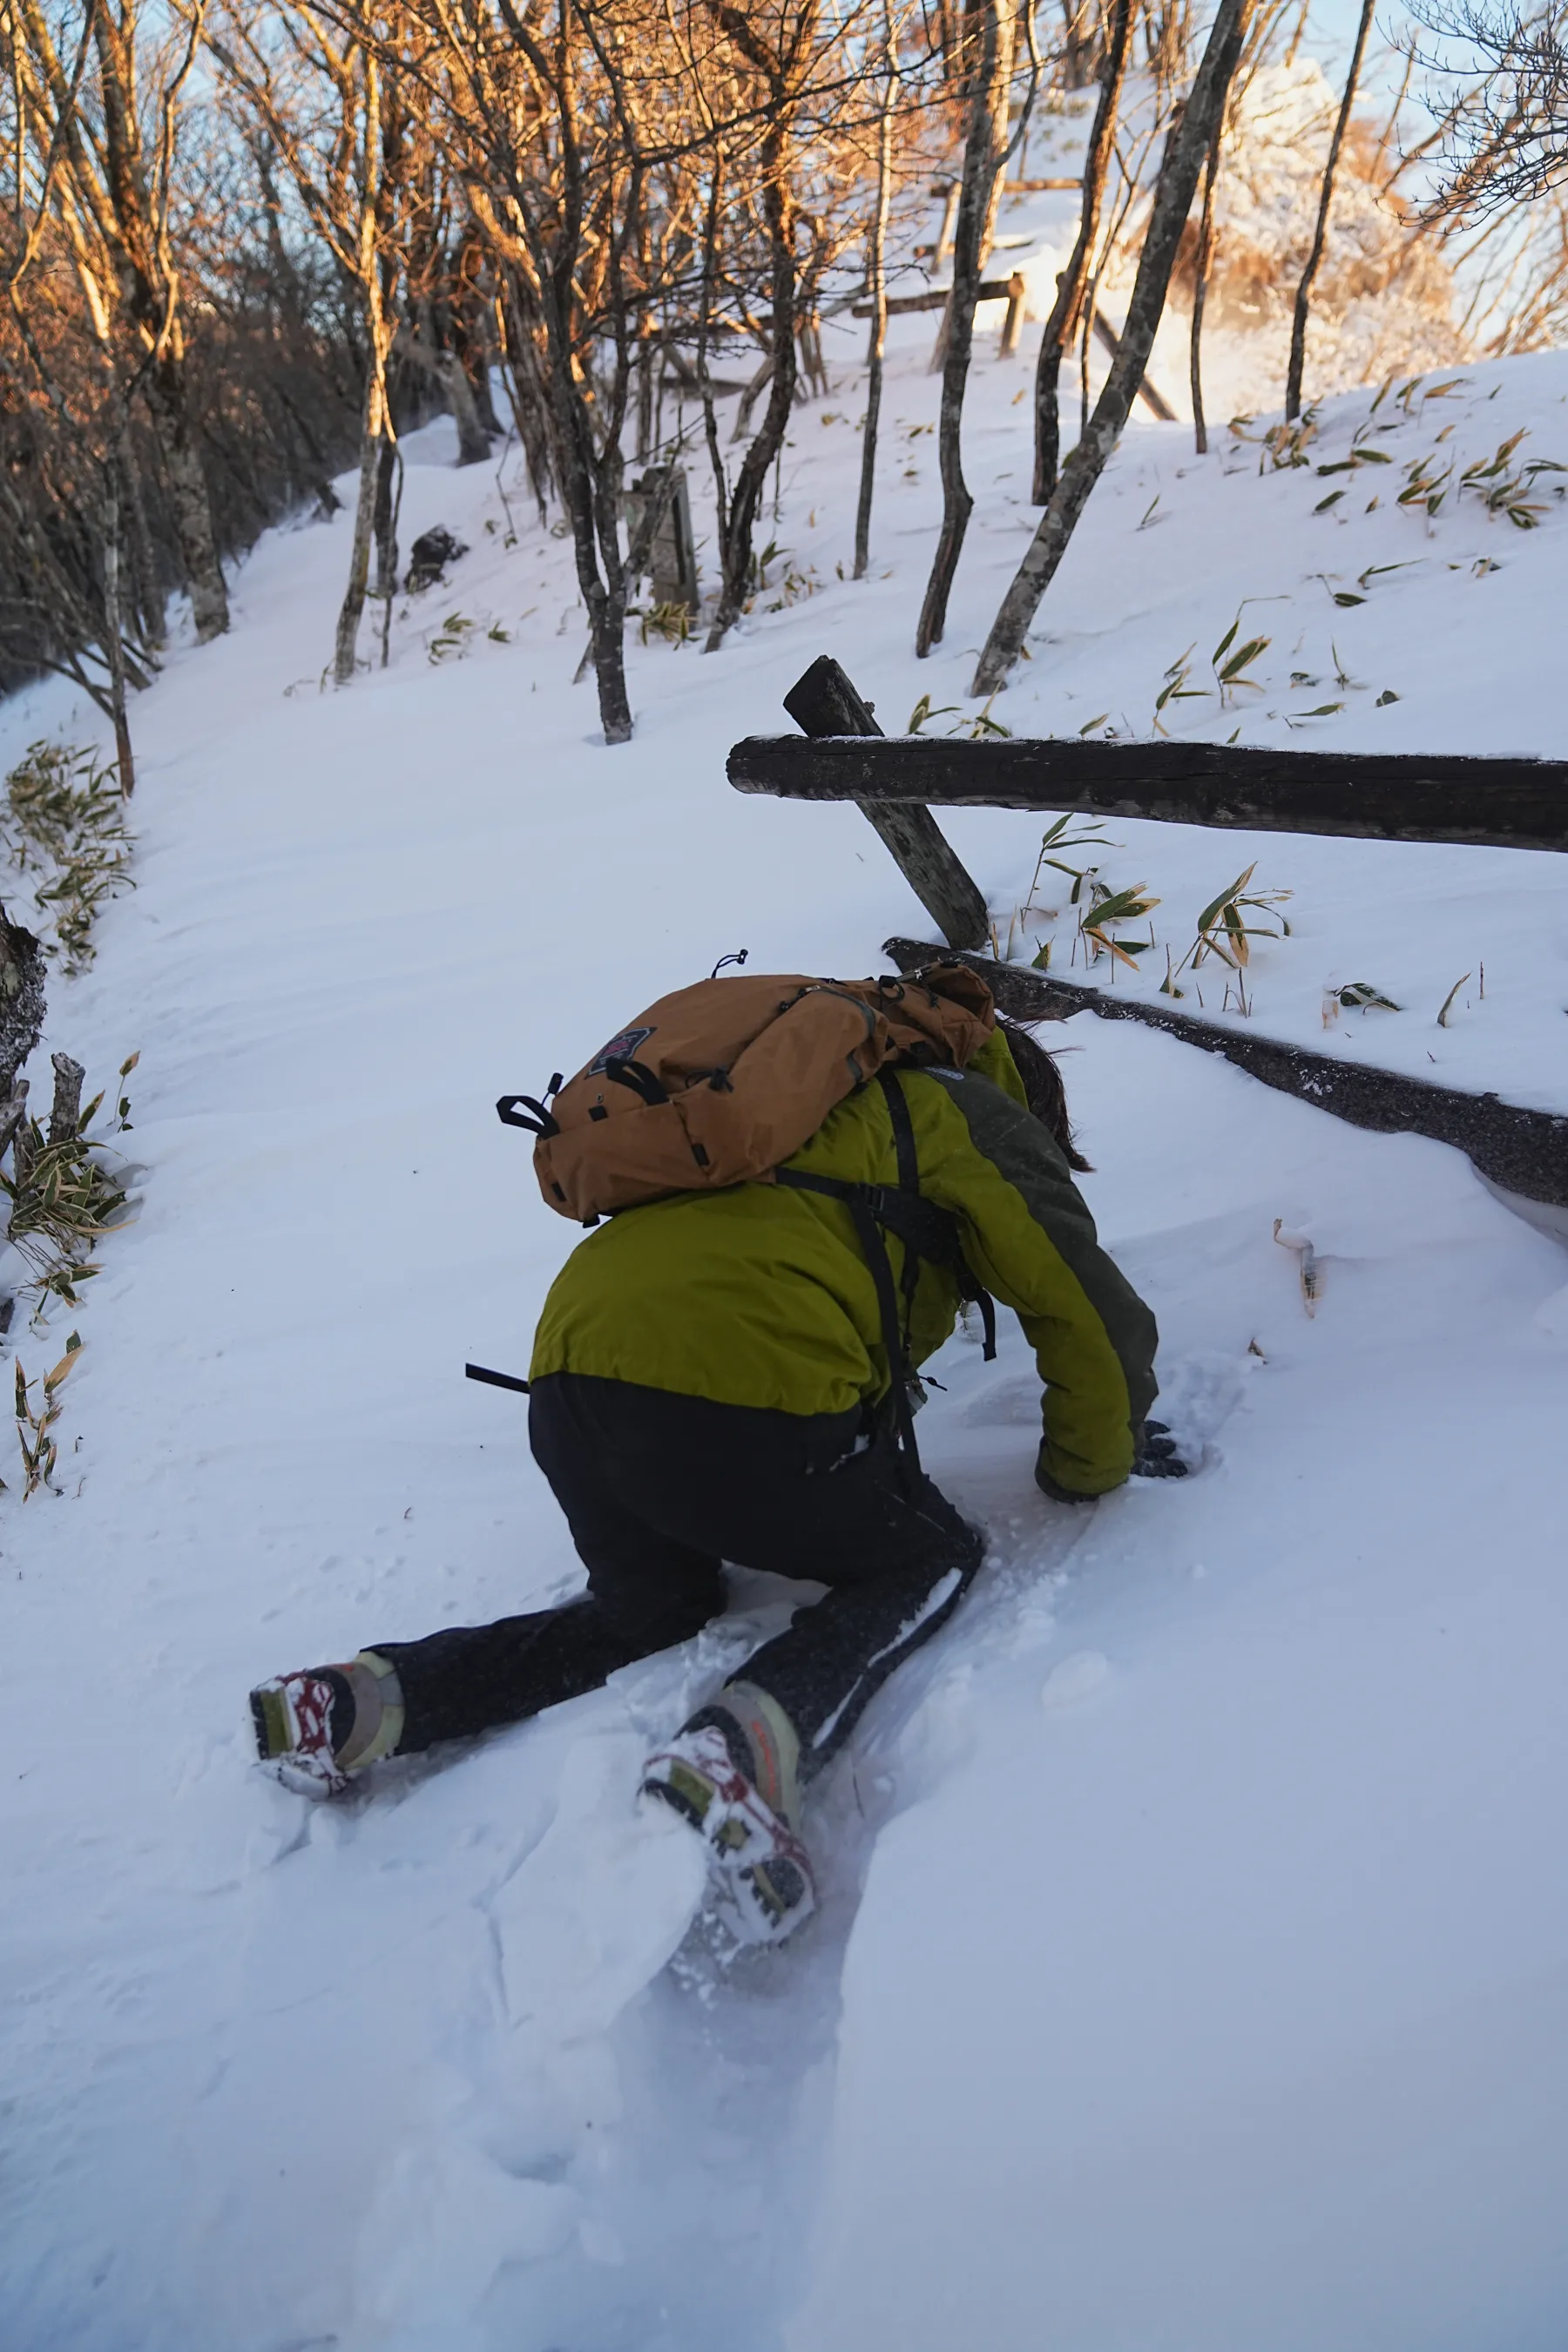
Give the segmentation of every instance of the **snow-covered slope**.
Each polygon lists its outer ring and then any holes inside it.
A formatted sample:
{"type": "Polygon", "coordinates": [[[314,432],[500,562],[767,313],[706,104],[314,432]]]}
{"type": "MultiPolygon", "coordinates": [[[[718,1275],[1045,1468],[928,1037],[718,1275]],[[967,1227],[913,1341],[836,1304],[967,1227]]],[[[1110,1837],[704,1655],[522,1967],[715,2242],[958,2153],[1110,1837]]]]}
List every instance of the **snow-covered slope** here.
{"type": "MultiPolygon", "coordinates": [[[[105,1246],[62,1423],[63,1499],[5,1500],[2,2333],[21,2352],[720,2352],[721,2346],[1246,2352],[1556,2344],[1567,2312],[1568,2104],[1561,1428],[1568,1391],[1568,1254],[1511,1216],[1442,1148],[1355,1133],[1163,1038],[1080,1017],[1060,1034],[1104,1232],[1162,1317],[1168,1412],[1201,1472],[1074,1513],[1033,1489],[1031,1372],[1015,1333],[995,1367],[955,1339],[921,1433],[931,1469],[991,1529],[993,1557],[964,1615],[880,1699],[818,1806],[828,1900],[795,1948],[731,1964],[683,1931],[691,1856],[629,1814],[637,1759],[789,1605],[784,1588],[748,1579],[722,1626],[539,1723],[399,1768],[343,1806],[310,1811],[247,1771],[243,1693],[263,1673],[563,1594],[577,1570],[510,1400],[461,1381],[463,1358],[515,1368],[572,1229],[547,1215],[492,1099],[571,1065],[640,1003],[744,944],[755,965],[864,971],[921,916],[858,813],[739,798],[721,764],[818,650],[836,650],[894,727],[921,693],[954,705],[1026,528],[1023,362],[982,363],[969,453],[979,504],[945,648],[920,666],[908,643],[935,517],[924,321],[898,365],[873,580],[847,583],[858,382],[798,420],[777,536],[820,592],[754,617],[721,655],[636,647],[637,741],[605,751],[562,603],[567,551],[527,526],[511,551],[492,479],[453,471],[445,425],[411,444],[405,526],[454,525],[474,552],[394,627],[394,667],[337,697],[317,690],[343,565],[343,523],[272,535],[240,574],[233,636],[181,656],[140,708],[139,889],[106,914],[96,971],[56,994],[49,1038],[107,1074],[132,1046],[141,1223],[105,1246]],[[1274,1217],[1313,1233],[1325,1286],[1310,1321],[1274,1217]]],[[[1568,547],[1556,507],[1527,535],[1463,502],[1423,521],[1299,471],[1258,479],[1255,448],[1195,465],[1183,427],[1137,429],[1099,497],[1003,717],[1018,730],[1147,723],[1166,665],[1263,596],[1256,711],[1202,710],[1212,732],[1284,737],[1290,668],[1364,679],[1322,740],[1562,751],[1552,639],[1568,547]],[[1332,607],[1321,581],[1415,552],[1425,569],[1375,576],[1364,605],[1332,607]]],[[[1347,1050],[1561,1106],[1568,896],[1557,858],[1125,829],[1107,878],[1150,880],[1171,939],[1249,857],[1293,898],[1294,938],[1258,950],[1255,1022],[1321,1041],[1324,984],[1364,976],[1409,1010],[1342,1020],[1347,1050]],[[1436,1003],[1474,956],[1488,992],[1441,1031],[1436,1003]]],[[[1568,362],[1497,368],[1385,446],[1416,457],[1452,415],[1468,457],[1528,424],[1537,455],[1568,457],[1568,362]]],[[[949,827],[1005,921],[1034,870],[1037,821],[969,811],[949,827]]],[[[83,720],[50,691],[0,711],[0,756],[83,720]]],[[[59,1351],[20,1317],[11,1346],[33,1373],[59,1351]]],[[[1324,425],[1331,457],[1368,405],[1354,394],[1324,425]]]]}

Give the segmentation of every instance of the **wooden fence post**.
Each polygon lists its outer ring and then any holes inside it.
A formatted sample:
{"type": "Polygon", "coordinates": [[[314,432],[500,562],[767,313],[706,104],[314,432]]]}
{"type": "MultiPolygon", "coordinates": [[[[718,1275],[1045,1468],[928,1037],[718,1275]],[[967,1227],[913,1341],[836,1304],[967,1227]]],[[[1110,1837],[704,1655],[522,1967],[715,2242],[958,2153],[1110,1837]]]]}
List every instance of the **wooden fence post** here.
{"type": "Polygon", "coordinates": [[[85,1076],[84,1066],[64,1053],[55,1053],[51,1057],[55,1076],[55,1087],[48,1130],[48,1142],[53,1145],[74,1137],[79,1127],[81,1092],[85,1076]]]}
{"type": "MultiPolygon", "coordinates": [[[[983,896],[924,805],[863,799],[857,802],[951,946],[973,949],[986,942],[989,914],[983,896]]],[[[824,655],[816,660],[784,698],[784,708],[808,736],[882,736],[872,712],[836,659],[824,655]]]]}
{"type": "Polygon", "coordinates": [[[1017,349],[1024,317],[1026,291],[1026,281],[1022,273],[1015,271],[1007,281],[1008,301],[999,348],[999,357],[1005,358],[1014,355],[1017,349]]]}

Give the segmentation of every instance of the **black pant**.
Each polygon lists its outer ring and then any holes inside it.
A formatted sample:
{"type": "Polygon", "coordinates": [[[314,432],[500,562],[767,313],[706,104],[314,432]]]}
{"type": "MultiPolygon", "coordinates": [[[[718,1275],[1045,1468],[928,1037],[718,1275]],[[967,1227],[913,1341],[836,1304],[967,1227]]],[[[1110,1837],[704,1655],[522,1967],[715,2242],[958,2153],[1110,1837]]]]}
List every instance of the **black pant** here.
{"type": "Polygon", "coordinates": [[[890,1672],[951,1615],[980,1563],[983,1541],[929,1479],[906,1473],[886,1437],[867,1444],[860,1413],[805,1417],[709,1402],[613,1381],[561,1373],[536,1382],[530,1402],[530,1440],[589,1573],[587,1596],[561,1607],[409,1643],[372,1645],[396,1665],[406,1711],[403,1751],[517,1720],[598,1686],[620,1666],[689,1638],[727,1605],[721,1562],[824,1583],[831,1590],[749,1661],[744,1675],[779,1702],[801,1736],[804,1778],[829,1759],[890,1672]]]}

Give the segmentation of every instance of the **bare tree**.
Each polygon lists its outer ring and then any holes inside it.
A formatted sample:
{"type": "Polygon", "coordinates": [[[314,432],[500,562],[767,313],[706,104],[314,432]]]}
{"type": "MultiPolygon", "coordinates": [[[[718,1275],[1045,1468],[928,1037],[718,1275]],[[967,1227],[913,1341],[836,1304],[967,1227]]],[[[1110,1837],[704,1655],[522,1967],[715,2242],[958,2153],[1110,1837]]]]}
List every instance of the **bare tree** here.
{"type": "Polygon", "coordinates": [[[952,278],[944,322],[945,347],[938,428],[939,462],[943,495],[942,521],[915,637],[916,655],[924,657],[943,635],[947,605],[974,500],[963,478],[962,457],[963,408],[973,349],[973,322],[993,214],[994,194],[1008,145],[1008,104],[1013,78],[1016,19],[1013,0],[977,0],[968,14],[966,138],[952,254],[952,278]]]}
{"type": "Polygon", "coordinates": [[[537,488],[547,463],[571,527],[579,587],[589,616],[590,646],[606,743],[630,740],[632,719],[625,671],[624,631],[628,585],[620,538],[624,452],[639,312],[652,298],[640,275],[642,215],[650,178],[667,163],[669,142],[648,127],[667,96],[675,106],[676,63],[663,26],[617,0],[558,0],[539,13],[514,1],[412,0],[439,51],[424,70],[438,94],[478,220],[492,242],[508,292],[508,352],[518,404],[542,394],[546,424],[533,472],[537,488]]]}
{"type": "Polygon", "coordinates": [[[1548,194],[1568,177],[1568,0],[1550,0],[1525,14],[1510,0],[1431,0],[1418,14],[1427,32],[1458,47],[1457,62],[1440,48],[1421,59],[1458,90],[1449,105],[1438,110],[1434,131],[1415,152],[1436,155],[1443,178],[1428,215],[1454,221],[1485,219],[1548,194]]]}
{"type": "Polygon", "coordinates": [[[887,324],[886,242],[890,205],[898,81],[895,22],[892,0],[884,0],[881,100],[878,114],[876,194],[867,240],[867,271],[871,313],[868,349],[868,377],[859,489],[857,509],[853,578],[863,579],[868,567],[869,530],[873,499],[887,324]]]}
{"type": "Polygon", "coordinates": [[[1107,175],[1113,149],[1133,17],[1133,0],[1111,0],[1098,100],[1084,159],[1079,228],[1067,268],[1058,278],[1056,298],[1043,332],[1035,381],[1033,502],[1043,506],[1051,497],[1058,476],[1060,435],[1058,394],[1061,362],[1075,333],[1088,325],[1086,311],[1107,175]]]}
{"type": "Polygon", "coordinates": [[[228,607],[207,485],[195,443],[181,302],[181,277],[171,230],[181,101],[194,59],[201,16],[180,37],[150,37],[140,21],[137,0],[88,0],[81,40],[90,36],[94,70],[67,72],[39,0],[11,0],[11,64],[17,79],[17,124],[32,114],[48,128],[55,217],[68,241],[104,368],[123,417],[139,396],[156,428],[198,638],[208,639],[228,627],[228,607]],[[150,107],[157,131],[150,151],[143,130],[144,85],[150,80],[157,93],[150,107]],[[121,335],[127,344],[126,367],[120,365],[121,335]]]}
{"type": "Polygon", "coordinates": [[[345,591],[336,626],[332,667],[337,685],[352,681],[367,591],[380,485],[395,436],[388,393],[388,363],[398,324],[401,273],[393,229],[405,175],[404,106],[395,83],[388,84],[386,50],[397,34],[382,27],[379,39],[363,27],[343,27],[308,0],[287,0],[268,20],[232,4],[207,38],[215,58],[284,163],[309,219],[353,293],[363,343],[364,369],[359,480],[345,591]]]}
{"type": "Polygon", "coordinates": [[[972,691],[981,696],[999,690],[1020,654],[1027,628],[1056,571],[1090,494],[1121,436],[1152,351],[1183,230],[1190,210],[1205,156],[1222,112],[1241,51],[1247,0],[1221,0],[1184,110],[1167,141],[1120,347],[1086,432],[1069,457],[1028,551],[1000,607],[977,667],[972,691]]]}
{"type": "Polygon", "coordinates": [[[1293,421],[1300,413],[1307,331],[1311,292],[1324,252],[1336,171],[1343,139],[1355,100],[1365,47],[1373,20],[1375,0],[1363,0],[1358,26],[1342,101],[1325,163],[1313,239],[1296,293],[1285,395],[1285,417],[1293,421]]]}
{"type": "Polygon", "coordinates": [[[1224,122],[1215,126],[1205,163],[1203,201],[1194,262],[1194,290],[1189,353],[1189,377],[1196,455],[1207,454],[1208,446],[1202,383],[1202,339],[1209,276],[1213,261],[1215,236],[1215,188],[1220,163],[1224,122]]]}
{"type": "Polygon", "coordinates": [[[802,320],[801,275],[796,247],[798,216],[791,166],[801,110],[819,69],[820,0],[784,0],[775,12],[752,12],[728,0],[708,0],[708,5],[731,52],[735,76],[743,88],[742,104],[762,127],[752,166],[764,227],[771,309],[767,331],[771,365],[766,409],[728,491],[718,467],[718,534],[721,570],[719,595],[704,650],[716,651],[743,608],[750,585],[755,527],[769,470],[781,450],[794,404],[797,380],[797,335],[802,320]]]}

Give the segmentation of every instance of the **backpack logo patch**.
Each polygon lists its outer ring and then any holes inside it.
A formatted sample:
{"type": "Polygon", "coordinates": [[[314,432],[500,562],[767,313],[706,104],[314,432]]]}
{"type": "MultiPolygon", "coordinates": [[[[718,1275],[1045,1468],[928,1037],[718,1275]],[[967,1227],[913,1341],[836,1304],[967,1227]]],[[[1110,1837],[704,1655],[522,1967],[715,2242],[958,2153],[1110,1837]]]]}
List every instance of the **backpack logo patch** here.
{"type": "Polygon", "coordinates": [[[606,1043],[588,1066],[587,1075],[603,1075],[611,1060],[623,1061],[631,1059],[654,1033],[653,1026],[626,1028],[606,1043]]]}

